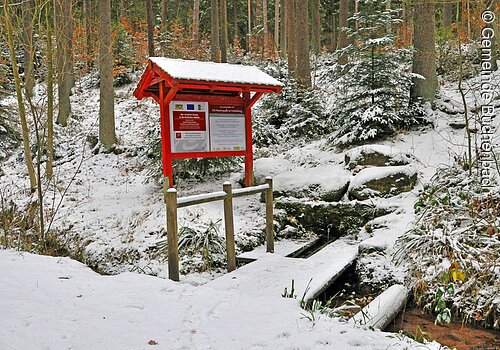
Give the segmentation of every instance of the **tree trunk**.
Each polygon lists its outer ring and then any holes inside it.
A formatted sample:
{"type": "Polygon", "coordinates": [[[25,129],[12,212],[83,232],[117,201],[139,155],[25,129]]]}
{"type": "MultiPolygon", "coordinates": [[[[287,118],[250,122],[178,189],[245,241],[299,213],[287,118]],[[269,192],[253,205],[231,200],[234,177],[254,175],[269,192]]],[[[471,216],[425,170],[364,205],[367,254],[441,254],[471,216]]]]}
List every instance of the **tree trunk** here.
{"type": "Polygon", "coordinates": [[[287,23],[287,47],[288,67],[288,71],[290,75],[296,76],[297,66],[297,61],[296,36],[296,27],[295,4],[295,0],[286,1],[287,23]]]}
{"type": "Polygon", "coordinates": [[[252,48],[251,45],[251,39],[250,41],[252,29],[252,25],[251,18],[252,20],[251,11],[251,0],[247,0],[247,15],[248,19],[247,26],[247,35],[246,39],[247,47],[247,51],[250,52],[252,48]]]}
{"type": "Polygon", "coordinates": [[[154,57],[155,55],[154,31],[154,17],[152,4],[152,0],[146,0],[146,4],[147,24],[148,48],[148,54],[150,57],[154,57]]]}
{"type": "Polygon", "coordinates": [[[120,19],[125,18],[126,18],[126,0],[120,0],[119,12],[120,14],[120,19]]]}
{"type": "Polygon", "coordinates": [[[211,0],[211,57],[212,61],[216,62],[220,62],[220,57],[219,28],[218,17],[219,19],[218,0],[211,0]]]}
{"type": "Polygon", "coordinates": [[[279,44],[280,50],[280,54],[282,59],[285,59],[287,55],[287,4],[287,0],[284,0],[281,4],[280,15],[281,19],[280,28],[280,46],[279,44]]]}
{"type": "Polygon", "coordinates": [[[297,40],[297,79],[300,85],[307,88],[311,87],[311,75],[309,55],[309,41],[308,28],[309,30],[308,21],[308,1],[297,1],[296,8],[296,22],[297,30],[296,34],[297,40]]]}
{"type": "Polygon", "coordinates": [[[162,0],[161,5],[161,27],[163,32],[166,32],[167,26],[167,0],[162,0]]]}
{"type": "Polygon", "coordinates": [[[450,32],[451,30],[452,21],[454,14],[453,7],[453,3],[447,1],[443,3],[443,21],[442,25],[445,32],[450,32]]]}
{"type": "Polygon", "coordinates": [[[221,62],[227,62],[227,57],[228,37],[227,14],[227,1],[225,0],[220,0],[220,42],[221,58],[221,62]]]}
{"type": "Polygon", "coordinates": [[[83,23],[85,35],[86,58],[86,62],[87,72],[89,72],[91,68],[92,64],[92,51],[91,28],[91,21],[90,23],[91,15],[91,0],[83,0],[83,23]]]}
{"type": "Polygon", "coordinates": [[[21,125],[24,152],[30,183],[30,188],[33,193],[36,189],[37,185],[36,176],[33,164],[33,159],[32,159],[28,126],[26,116],[26,112],[22,92],[21,78],[18,69],[15,47],[14,43],[12,21],[9,4],[8,0],[3,0],[3,9],[5,22],[5,26],[7,30],[7,44],[9,49],[12,71],[14,78],[18,109],[21,125]]]}
{"type": "Polygon", "coordinates": [[[24,59],[24,89],[27,96],[30,97],[32,96],[33,88],[35,83],[34,76],[34,54],[33,31],[33,24],[34,19],[33,14],[33,4],[31,0],[22,2],[23,26],[23,37],[24,59]]]}
{"type": "MultiPolygon", "coordinates": [[[[338,26],[339,24],[338,33],[338,50],[343,49],[347,47],[349,43],[347,33],[347,24],[349,9],[349,0],[340,0],[339,7],[339,21],[338,26]]],[[[346,64],[348,60],[347,55],[343,54],[339,56],[339,64],[346,64]]]]}
{"type": "Polygon", "coordinates": [[[414,27],[413,44],[414,48],[413,63],[413,72],[426,78],[422,79],[413,78],[413,84],[411,88],[411,94],[412,100],[417,100],[421,98],[425,101],[431,101],[434,99],[438,85],[436,73],[434,27],[435,27],[434,20],[435,11],[434,10],[434,2],[427,0],[416,4],[414,8],[414,27]]]}
{"type": "Polygon", "coordinates": [[[238,4],[237,0],[234,0],[233,3],[233,34],[231,39],[230,37],[231,42],[234,42],[235,37],[236,39],[239,38],[238,16],[238,8],[237,4],[238,4]]]}
{"type": "Polygon", "coordinates": [[[321,28],[320,5],[320,0],[310,0],[311,12],[311,29],[312,45],[312,49],[315,54],[319,54],[321,50],[321,28]]]}
{"type": "Polygon", "coordinates": [[[270,49],[269,36],[268,15],[268,11],[267,0],[262,0],[262,12],[263,32],[263,46],[264,52],[266,52],[270,49]]]}
{"type": "Polygon", "coordinates": [[[115,129],[114,106],[113,73],[112,31],[111,22],[111,0],[99,0],[100,12],[100,55],[99,59],[100,87],[99,129],[99,139],[106,149],[110,149],[116,142],[115,129]]]}
{"type": "MultiPolygon", "coordinates": [[[[386,28],[387,34],[392,34],[393,30],[392,29],[392,25],[391,21],[388,21],[386,28]]],[[[391,5],[392,7],[391,0],[386,0],[386,10],[387,12],[391,11],[391,5]]]]}
{"type": "Polygon", "coordinates": [[[52,30],[49,13],[49,6],[46,7],[46,30],[47,52],[47,138],[46,151],[47,155],[46,168],[46,177],[51,180],[53,176],[53,160],[54,156],[53,147],[53,113],[54,109],[53,78],[54,71],[53,66],[53,53],[52,34],[52,30]]]}
{"type": "Polygon", "coordinates": [[[332,14],[332,29],[331,38],[332,52],[335,52],[337,48],[337,29],[336,16],[334,12],[332,14]]]}
{"type": "Polygon", "coordinates": [[[275,0],[275,8],[274,27],[274,43],[275,49],[279,52],[280,47],[279,43],[280,43],[279,37],[280,19],[280,0],[275,0]]]}
{"type": "Polygon", "coordinates": [[[71,30],[68,29],[69,25],[69,17],[71,4],[71,0],[54,0],[55,22],[55,33],[57,40],[57,69],[58,91],[58,110],[57,123],[65,127],[71,111],[70,99],[71,87],[71,78],[70,74],[71,66],[71,47],[72,39],[67,36],[71,35],[71,30]]]}
{"type": "Polygon", "coordinates": [[[194,0],[193,13],[193,47],[198,47],[199,41],[199,19],[200,5],[200,1],[198,0],[194,0]]]}

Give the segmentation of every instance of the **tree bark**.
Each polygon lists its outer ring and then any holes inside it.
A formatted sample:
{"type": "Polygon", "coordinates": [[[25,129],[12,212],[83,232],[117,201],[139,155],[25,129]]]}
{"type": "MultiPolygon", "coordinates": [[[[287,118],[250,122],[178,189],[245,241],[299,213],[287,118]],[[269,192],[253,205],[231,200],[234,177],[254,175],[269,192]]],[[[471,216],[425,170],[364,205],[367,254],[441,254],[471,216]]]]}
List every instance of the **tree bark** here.
{"type": "Polygon", "coordinates": [[[83,23],[85,35],[86,58],[87,62],[86,61],[87,72],[89,72],[91,68],[92,64],[92,51],[91,28],[91,21],[90,23],[91,15],[91,0],[83,0],[83,23]]]}
{"type": "Polygon", "coordinates": [[[71,75],[70,77],[72,55],[71,52],[72,38],[69,36],[73,33],[70,27],[69,18],[71,12],[72,0],[54,0],[55,21],[56,25],[55,26],[56,30],[55,33],[57,40],[57,69],[58,91],[58,110],[57,123],[65,127],[71,111],[70,99],[71,87],[71,75]]]}
{"type": "Polygon", "coordinates": [[[450,2],[447,1],[443,3],[443,27],[446,31],[450,31],[451,29],[452,20],[454,16],[453,6],[454,5],[450,2]]]}
{"type": "Polygon", "coordinates": [[[268,6],[267,0],[262,0],[262,12],[263,32],[263,46],[264,52],[268,51],[270,47],[269,38],[268,14],[268,6]]]}
{"type": "Polygon", "coordinates": [[[250,41],[252,29],[252,24],[251,19],[252,21],[251,10],[251,0],[247,0],[247,15],[248,19],[247,26],[247,34],[246,39],[247,47],[247,51],[250,52],[252,48],[251,45],[250,41]]]}
{"type": "Polygon", "coordinates": [[[162,0],[161,5],[161,11],[162,9],[161,16],[161,27],[163,32],[165,32],[167,28],[167,0],[162,0]]]}
{"type": "Polygon", "coordinates": [[[335,52],[337,48],[337,24],[336,17],[335,13],[332,13],[332,29],[331,38],[332,52],[335,52]]]}
{"type": "Polygon", "coordinates": [[[280,0],[275,0],[275,7],[274,26],[274,44],[275,48],[279,53],[280,45],[279,34],[280,34],[279,30],[280,26],[280,0]]]}
{"type": "Polygon", "coordinates": [[[296,27],[295,4],[295,0],[289,0],[286,2],[287,22],[287,49],[288,67],[288,71],[290,75],[296,76],[297,67],[297,63],[296,32],[296,27]]]}
{"type": "Polygon", "coordinates": [[[100,54],[99,61],[100,67],[99,71],[100,77],[100,97],[99,120],[99,139],[105,148],[110,149],[116,142],[115,129],[114,106],[113,73],[112,31],[111,22],[111,0],[99,0],[100,12],[100,54]]]}
{"type": "Polygon", "coordinates": [[[33,4],[31,0],[22,2],[23,26],[23,38],[24,60],[24,89],[27,96],[30,97],[32,96],[33,88],[35,83],[34,74],[34,54],[33,31],[33,20],[34,22],[33,13],[33,4]]]}
{"type": "Polygon", "coordinates": [[[54,73],[53,64],[53,53],[52,30],[49,13],[49,5],[46,8],[46,31],[47,53],[47,130],[46,151],[47,155],[46,168],[46,177],[51,180],[53,176],[53,161],[54,157],[53,146],[53,114],[54,108],[53,77],[54,73]]]}
{"type": "Polygon", "coordinates": [[[227,1],[225,0],[220,0],[220,42],[221,58],[221,62],[227,62],[227,57],[228,37],[227,13],[227,1]]]}
{"type": "MultiPolygon", "coordinates": [[[[338,49],[342,49],[346,48],[349,44],[347,33],[346,28],[347,30],[347,24],[349,9],[349,0],[340,0],[339,7],[339,21],[338,26],[339,24],[338,33],[338,49]]],[[[339,56],[339,64],[345,64],[349,61],[347,55],[343,54],[339,56]]]]}
{"type": "Polygon", "coordinates": [[[287,0],[284,0],[280,7],[281,7],[280,11],[281,11],[280,15],[281,19],[280,26],[280,46],[279,44],[280,50],[280,54],[282,59],[285,59],[287,55],[287,4],[287,0]]]}
{"type": "Polygon", "coordinates": [[[148,54],[150,57],[154,57],[155,55],[154,31],[154,17],[153,13],[152,0],[146,0],[146,5],[147,25],[148,47],[148,54]]]}
{"type": "Polygon", "coordinates": [[[30,182],[30,188],[33,193],[36,190],[37,186],[36,176],[33,164],[33,159],[32,159],[28,126],[27,122],[26,113],[22,92],[21,78],[18,69],[16,54],[13,35],[12,19],[8,0],[3,0],[3,9],[5,21],[5,26],[7,30],[7,42],[11,63],[12,71],[14,78],[17,101],[22,133],[23,145],[25,158],[30,182]]]}
{"type": "Polygon", "coordinates": [[[413,44],[414,48],[413,63],[413,73],[423,76],[426,79],[413,78],[413,83],[410,94],[413,101],[421,98],[425,101],[431,101],[434,99],[438,85],[436,73],[435,43],[434,32],[435,27],[434,20],[435,11],[434,8],[434,3],[429,0],[424,0],[414,5],[414,27],[413,44]]]}
{"type": "Polygon", "coordinates": [[[296,8],[296,22],[297,30],[296,34],[297,38],[297,79],[300,85],[307,88],[311,87],[311,75],[309,55],[309,38],[308,31],[309,27],[308,22],[308,1],[297,1],[296,8]]]}
{"type": "Polygon", "coordinates": [[[126,0],[120,0],[119,7],[120,19],[125,18],[126,18],[126,0]]]}
{"type": "Polygon", "coordinates": [[[320,5],[320,0],[310,0],[311,12],[311,29],[312,45],[312,49],[315,54],[319,54],[321,50],[321,28],[320,5]]]}
{"type": "Polygon", "coordinates": [[[199,43],[199,19],[200,5],[200,1],[198,0],[194,0],[193,13],[193,47],[198,47],[199,43]]]}
{"type": "Polygon", "coordinates": [[[219,17],[218,4],[218,0],[211,0],[211,57],[212,61],[216,62],[220,62],[220,56],[219,27],[219,23],[218,19],[219,17]]]}

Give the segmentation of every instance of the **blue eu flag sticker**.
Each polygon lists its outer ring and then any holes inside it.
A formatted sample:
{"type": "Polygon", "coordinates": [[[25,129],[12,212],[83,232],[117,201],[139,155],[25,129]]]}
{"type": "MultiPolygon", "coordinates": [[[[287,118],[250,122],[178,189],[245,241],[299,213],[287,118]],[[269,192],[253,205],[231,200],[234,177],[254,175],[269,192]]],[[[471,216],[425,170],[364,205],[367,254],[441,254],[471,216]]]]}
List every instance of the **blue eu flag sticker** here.
{"type": "Polygon", "coordinates": [[[187,110],[195,110],[195,105],[193,104],[187,104],[187,110]]]}

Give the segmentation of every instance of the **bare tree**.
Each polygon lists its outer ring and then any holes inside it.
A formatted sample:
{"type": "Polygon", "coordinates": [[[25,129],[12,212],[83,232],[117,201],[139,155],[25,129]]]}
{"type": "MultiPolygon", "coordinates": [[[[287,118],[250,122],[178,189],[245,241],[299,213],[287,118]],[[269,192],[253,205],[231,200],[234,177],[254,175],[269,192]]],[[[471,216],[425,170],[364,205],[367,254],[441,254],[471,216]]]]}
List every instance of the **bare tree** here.
{"type": "Polygon", "coordinates": [[[287,24],[287,47],[288,69],[289,73],[295,76],[297,68],[297,53],[296,44],[297,46],[296,37],[296,31],[295,0],[290,0],[286,2],[287,24]]]}
{"type": "Polygon", "coordinates": [[[269,36],[268,15],[268,11],[267,0],[262,0],[262,12],[263,32],[263,47],[264,51],[268,50],[270,45],[269,42],[269,36]]]}
{"type": "Polygon", "coordinates": [[[54,95],[53,91],[54,87],[53,76],[54,76],[53,59],[52,27],[49,12],[49,2],[46,6],[45,20],[46,24],[46,40],[47,62],[47,132],[46,151],[47,155],[46,168],[46,177],[50,180],[53,176],[53,160],[54,156],[53,145],[53,122],[54,100],[54,95]]]}
{"type": "Polygon", "coordinates": [[[194,47],[198,47],[199,41],[199,30],[200,24],[199,20],[200,12],[200,1],[198,0],[194,0],[193,13],[193,25],[192,23],[193,30],[192,28],[193,34],[193,45],[194,47]]]}
{"type": "Polygon", "coordinates": [[[155,56],[154,30],[154,20],[152,4],[152,0],[146,0],[147,23],[148,48],[148,55],[151,57],[155,56]]]}
{"type": "Polygon", "coordinates": [[[116,142],[115,129],[114,106],[113,73],[112,31],[111,24],[111,0],[99,0],[100,26],[100,55],[99,59],[100,89],[99,127],[99,140],[107,149],[111,148],[116,142]]]}
{"type": "Polygon", "coordinates": [[[220,0],[220,44],[221,58],[221,62],[227,62],[227,57],[228,37],[227,13],[227,1],[225,0],[220,0]]]}
{"type": "Polygon", "coordinates": [[[57,123],[63,126],[67,126],[67,121],[71,112],[70,97],[72,85],[71,69],[72,55],[72,33],[73,35],[71,15],[72,17],[72,0],[54,0],[55,33],[57,40],[57,69],[58,91],[58,112],[57,123]]]}
{"type": "Polygon", "coordinates": [[[275,48],[279,51],[280,47],[280,42],[279,37],[280,33],[279,28],[280,30],[280,0],[275,0],[275,8],[274,27],[274,44],[275,48]]]}
{"type": "Polygon", "coordinates": [[[434,32],[435,28],[434,19],[434,2],[429,0],[420,0],[415,4],[414,11],[414,30],[413,41],[414,51],[412,72],[424,77],[426,79],[414,78],[410,93],[413,100],[422,99],[426,101],[430,101],[434,99],[437,90],[438,84],[436,72],[435,43],[434,32]]]}
{"type": "MultiPolygon", "coordinates": [[[[342,49],[346,48],[349,44],[347,33],[347,24],[349,9],[349,0],[340,0],[339,7],[339,24],[338,22],[339,27],[338,32],[338,41],[337,43],[338,49],[342,49]]],[[[339,64],[346,64],[348,60],[347,55],[343,54],[339,57],[339,64]]]]}
{"type": "Polygon", "coordinates": [[[216,62],[220,62],[220,54],[219,29],[219,20],[218,22],[219,15],[218,4],[218,0],[211,0],[211,57],[212,61],[216,62]]]}
{"type": "Polygon", "coordinates": [[[321,33],[320,0],[310,0],[311,14],[311,25],[312,49],[315,54],[319,54],[321,50],[321,33]]]}
{"type": "Polygon", "coordinates": [[[247,46],[247,51],[251,51],[251,45],[250,41],[252,30],[252,24],[251,5],[251,0],[247,0],[247,19],[248,17],[247,26],[247,36],[246,40],[247,46]]]}
{"type": "Polygon", "coordinates": [[[33,30],[34,19],[33,14],[33,3],[31,0],[27,0],[22,3],[23,25],[23,37],[24,59],[24,88],[26,95],[30,97],[32,96],[33,88],[35,83],[34,76],[34,53],[33,30]]]}
{"type": "Polygon", "coordinates": [[[165,32],[167,27],[167,0],[162,0],[161,5],[161,27],[163,32],[165,32]]]}
{"type": "Polygon", "coordinates": [[[311,75],[309,55],[309,38],[308,31],[309,27],[308,22],[308,1],[297,1],[296,6],[296,24],[297,28],[296,32],[297,44],[297,79],[300,85],[307,88],[311,86],[311,75]]]}
{"type": "Polygon", "coordinates": [[[286,58],[287,52],[287,1],[284,1],[281,5],[281,10],[280,14],[281,19],[280,28],[280,50],[281,58],[286,58]]]}
{"type": "Polygon", "coordinates": [[[12,20],[11,7],[8,0],[3,0],[3,9],[5,24],[7,31],[7,44],[11,61],[12,72],[14,77],[16,94],[19,114],[21,125],[24,152],[30,183],[30,187],[32,191],[36,191],[37,185],[36,176],[33,164],[30,145],[29,131],[28,126],[22,90],[22,81],[18,69],[14,40],[12,20]]]}

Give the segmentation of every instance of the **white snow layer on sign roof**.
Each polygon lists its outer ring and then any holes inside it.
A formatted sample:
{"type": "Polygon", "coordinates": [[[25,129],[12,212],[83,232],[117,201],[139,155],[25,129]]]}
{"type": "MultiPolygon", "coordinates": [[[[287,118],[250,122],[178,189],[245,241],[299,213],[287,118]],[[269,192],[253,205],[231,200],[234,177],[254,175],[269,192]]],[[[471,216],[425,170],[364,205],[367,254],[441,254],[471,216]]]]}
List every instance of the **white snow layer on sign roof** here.
{"type": "Polygon", "coordinates": [[[233,83],[272,86],[283,86],[283,84],[269,75],[265,73],[255,66],[240,65],[224,63],[204,62],[193,60],[172,59],[161,57],[150,57],[150,60],[165,72],[175,79],[179,79],[233,83]]]}

